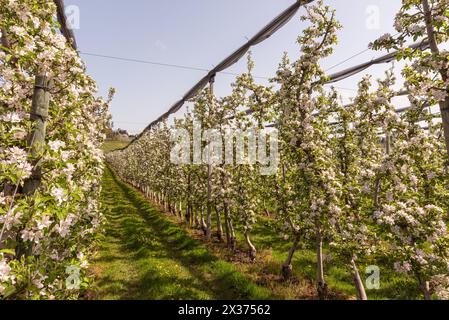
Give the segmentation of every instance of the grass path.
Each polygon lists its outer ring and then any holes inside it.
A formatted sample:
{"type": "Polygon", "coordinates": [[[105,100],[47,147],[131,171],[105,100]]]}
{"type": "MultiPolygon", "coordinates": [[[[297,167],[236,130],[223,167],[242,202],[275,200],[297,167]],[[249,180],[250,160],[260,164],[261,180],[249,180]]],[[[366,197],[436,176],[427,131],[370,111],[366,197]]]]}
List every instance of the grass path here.
{"type": "MultiPolygon", "coordinates": [[[[200,231],[188,229],[183,225],[156,210],[140,193],[121,181],[107,167],[103,180],[102,205],[107,221],[105,232],[99,240],[99,249],[91,270],[95,275],[94,290],[89,292],[87,297],[98,299],[303,299],[316,299],[313,280],[315,276],[314,261],[314,251],[305,249],[298,251],[293,260],[294,277],[288,282],[282,282],[280,272],[282,263],[289,248],[289,243],[280,239],[266,219],[257,224],[253,231],[253,241],[259,250],[258,263],[249,263],[242,259],[243,250],[237,258],[223,248],[223,244],[214,242],[206,244],[198,240],[200,231]]],[[[403,299],[419,298],[420,296],[410,279],[393,273],[388,267],[389,261],[373,261],[375,265],[380,262],[382,267],[381,289],[368,291],[370,299],[385,299],[393,297],[403,299]]],[[[332,291],[331,299],[346,299],[354,296],[354,290],[348,269],[337,259],[327,255],[326,276],[332,291]]],[[[362,272],[365,266],[360,266],[362,272]]]]}
{"type": "Polygon", "coordinates": [[[93,264],[92,271],[95,275],[94,292],[95,299],[261,299],[275,298],[266,289],[258,286],[237,270],[231,264],[212,255],[200,242],[189,237],[183,229],[171,222],[148,203],[142,195],[118,179],[111,170],[106,168],[103,180],[102,204],[107,220],[106,230],[99,240],[99,249],[93,264]]]}

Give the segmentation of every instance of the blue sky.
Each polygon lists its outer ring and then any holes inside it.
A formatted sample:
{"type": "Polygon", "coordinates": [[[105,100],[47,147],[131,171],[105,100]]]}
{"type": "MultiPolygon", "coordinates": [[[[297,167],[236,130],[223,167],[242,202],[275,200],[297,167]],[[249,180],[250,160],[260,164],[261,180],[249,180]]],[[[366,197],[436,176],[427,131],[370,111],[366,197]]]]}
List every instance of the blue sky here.
{"type": "MultiPolygon", "coordinates": [[[[107,0],[66,0],[66,5],[76,5],[80,11],[80,28],[75,31],[79,49],[82,52],[182,65],[210,69],[242,44],[278,14],[294,2],[294,0],[132,0],[127,1],[107,0]]],[[[86,61],[89,73],[98,83],[101,94],[105,95],[109,87],[116,87],[117,93],[111,108],[115,127],[125,129],[132,133],[138,133],[150,122],[156,118],[183,95],[206,72],[119,61],[81,54],[82,58],[86,61]]],[[[340,31],[340,42],[332,57],[322,63],[326,69],[366,49],[368,43],[386,32],[393,33],[393,19],[401,4],[401,0],[324,0],[337,11],[337,16],[344,28],[340,31]],[[374,23],[378,13],[378,24],[374,23]]],[[[298,13],[292,20],[272,37],[252,49],[256,76],[268,77],[273,76],[284,51],[288,51],[292,59],[300,54],[295,41],[304,26],[300,21],[298,13]]],[[[345,98],[352,96],[357,83],[365,73],[370,73],[376,77],[381,76],[387,65],[370,68],[365,72],[336,84],[345,98]]],[[[368,51],[329,71],[331,73],[378,56],[383,53],[368,51]]],[[[233,76],[221,74],[216,78],[216,95],[228,95],[233,76]]],[[[246,58],[242,60],[227,71],[238,73],[246,70],[246,58]]]]}

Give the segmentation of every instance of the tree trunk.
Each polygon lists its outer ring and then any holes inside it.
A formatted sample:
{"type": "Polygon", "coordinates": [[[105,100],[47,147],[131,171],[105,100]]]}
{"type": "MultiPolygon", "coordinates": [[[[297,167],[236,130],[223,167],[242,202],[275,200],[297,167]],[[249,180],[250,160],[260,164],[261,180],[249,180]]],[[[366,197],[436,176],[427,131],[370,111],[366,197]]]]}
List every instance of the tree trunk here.
{"type": "Polygon", "coordinates": [[[199,215],[200,215],[199,209],[195,210],[194,211],[194,221],[195,227],[201,228],[199,227],[201,227],[199,215]]]}
{"type": "Polygon", "coordinates": [[[235,230],[232,221],[231,217],[229,220],[229,224],[230,230],[231,240],[230,247],[232,251],[235,251],[236,249],[236,241],[235,230]]]}
{"type": "Polygon", "coordinates": [[[193,227],[195,226],[195,208],[194,204],[192,204],[190,210],[190,214],[189,216],[190,220],[189,220],[190,222],[190,226],[193,227]]]}
{"type": "Polygon", "coordinates": [[[367,300],[367,297],[365,289],[357,267],[355,262],[355,258],[354,256],[351,260],[351,264],[352,274],[356,290],[357,298],[359,300],[367,300]]]}
{"type": "Polygon", "coordinates": [[[170,214],[174,214],[172,203],[172,200],[170,195],[168,195],[167,198],[167,202],[168,210],[170,214]]]}
{"type": "Polygon", "coordinates": [[[170,202],[170,210],[172,214],[172,215],[176,217],[177,213],[176,212],[176,204],[175,197],[171,197],[170,202]]]}
{"type": "Polygon", "coordinates": [[[266,201],[264,199],[263,204],[263,205],[265,216],[270,217],[270,213],[266,205],[266,201]]]}
{"type": "Polygon", "coordinates": [[[208,177],[207,190],[207,206],[206,227],[205,241],[210,241],[211,237],[211,225],[212,201],[211,197],[213,196],[211,194],[212,190],[211,179],[212,169],[211,164],[208,164],[207,173],[208,177]]]}
{"type": "Polygon", "coordinates": [[[200,218],[200,222],[201,228],[205,236],[206,234],[206,229],[207,229],[204,217],[204,206],[201,206],[201,209],[200,214],[201,214],[200,218]]]}
{"type": "Polygon", "coordinates": [[[190,223],[190,204],[191,206],[190,202],[187,202],[187,204],[185,210],[185,221],[188,223],[190,223]]]}
{"type": "Polygon", "coordinates": [[[292,259],[296,250],[297,250],[299,240],[297,239],[299,238],[295,238],[294,242],[292,246],[289,251],[287,258],[284,263],[282,267],[282,274],[284,278],[284,280],[286,280],[291,277],[293,268],[292,267],[292,259]]]}
{"type": "Polygon", "coordinates": [[[424,299],[429,301],[432,300],[432,296],[430,291],[429,284],[427,281],[426,284],[424,288],[423,289],[424,299]]]}
{"type": "Polygon", "coordinates": [[[328,290],[327,285],[324,278],[324,264],[323,259],[322,244],[322,238],[321,233],[318,229],[317,234],[316,246],[317,262],[317,290],[319,299],[322,300],[326,299],[327,297],[328,290]]]}
{"type": "Polygon", "coordinates": [[[255,247],[252,243],[251,241],[249,232],[247,228],[245,228],[244,233],[245,240],[249,249],[249,255],[250,259],[254,261],[256,258],[257,251],[255,247]]]}
{"type": "Polygon", "coordinates": [[[424,280],[420,277],[418,277],[419,284],[424,297],[424,300],[432,300],[432,293],[431,293],[429,281],[426,281],[424,280]]]}
{"type": "Polygon", "coordinates": [[[422,285],[422,289],[425,301],[426,300],[432,300],[432,297],[430,289],[429,282],[427,281],[422,285]]]}
{"type": "Polygon", "coordinates": [[[216,216],[217,224],[217,236],[220,242],[224,241],[223,240],[223,229],[221,220],[221,216],[220,211],[217,205],[215,205],[216,216]]]}
{"type": "Polygon", "coordinates": [[[228,249],[231,245],[231,241],[230,228],[229,222],[230,224],[229,210],[228,206],[227,201],[224,201],[224,212],[225,224],[226,242],[228,249]]]}
{"type": "Polygon", "coordinates": [[[182,220],[182,200],[179,200],[178,215],[182,220]]]}

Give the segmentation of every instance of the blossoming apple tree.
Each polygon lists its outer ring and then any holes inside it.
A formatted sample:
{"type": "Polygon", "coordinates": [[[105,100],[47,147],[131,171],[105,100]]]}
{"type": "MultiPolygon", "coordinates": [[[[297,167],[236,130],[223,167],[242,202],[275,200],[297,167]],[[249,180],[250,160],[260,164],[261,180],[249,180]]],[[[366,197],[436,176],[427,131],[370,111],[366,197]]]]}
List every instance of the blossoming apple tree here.
{"type": "MultiPolygon", "coordinates": [[[[292,275],[292,262],[296,250],[308,247],[316,252],[317,294],[325,299],[328,289],[325,274],[324,251],[341,260],[353,278],[356,296],[360,299],[369,298],[359,268],[367,262],[382,258],[396,262],[384,267],[412,275],[425,298],[447,297],[448,281],[447,185],[448,99],[448,54],[437,45],[448,40],[448,0],[403,0],[403,5],[396,19],[397,36],[385,36],[372,44],[375,49],[397,49],[406,65],[402,71],[405,87],[411,106],[400,114],[393,105],[395,79],[391,70],[374,87],[368,75],[360,81],[357,95],[349,105],[343,105],[336,91],[324,89],[327,76],[319,62],[332,54],[340,26],[335,17],[335,12],[320,1],[309,7],[303,19],[308,25],[297,41],[300,47],[300,57],[292,62],[285,54],[273,81],[274,87],[257,85],[252,74],[252,61],[249,59],[249,72],[238,77],[229,96],[221,98],[214,97],[211,88],[204,90],[193,100],[194,108],[170,128],[166,124],[155,126],[129,147],[108,155],[109,162],[120,177],[140,188],[159,203],[170,203],[176,213],[184,211],[190,225],[202,228],[208,240],[212,235],[212,207],[217,212],[215,220],[218,237],[225,233],[229,248],[237,249],[236,239],[240,232],[251,257],[257,260],[255,240],[250,234],[264,210],[269,213],[266,220],[284,235],[281,239],[291,246],[281,270],[286,278],[292,275]],[[243,130],[253,126],[261,128],[269,125],[279,130],[279,165],[273,176],[261,177],[257,166],[232,163],[208,165],[201,162],[188,165],[170,164],[170,131],[182,127],[190,138],[195,133],[194,118],[198,118],[205,129],[216,129],[222,138],[226,136],[226,127],[243,130]],[[423,46],[417,49],[405,49],[406,40],[423,40],[423,46]],[[428,108],[439,103],[440,113],[432,114],[428,108]],[[443,123],[434,120],[441,116],[443,123]]],[[[14,157],[24,157],[16,149],[14,157]]],[[[200,137],[200,147],[207,145],[200,137]]],[[[54,196],[64,197],[55,190],[54,196]]]]}
{"type": "Polygon", "coordinates": [[[0,298],[61,298],[76,297],[87,284],[86,269],[94,234],[100,227],[103,219],[97,199],[100,189],[99,182],[102,174],[103,158],[100,147],[105,136],[104,132],[109,122],[108,106],[112,93],[107,101],[96,97],[97,85],[85,72],[85,66],[78,55],[58,32],[58,24],[55,20],[56,6],[52,1],[15,1],[1,0],[0,5],[0,26],[2,42],[0,48],[0,298]],[[31,105],[38,102],[33,94],[37,89],[44,90],[48,100],[48,114],[33,114],[31,105]],[[68,286],[69,270],[78,270],[76,286],[68,286]],[[43,124],[45,136],[37,140],[36,118],[43,124]],[[50,80],[46,88],[36,88],[38,75],[50,80]],[[29,188],[31,180],[39,182],[29,188]]]}

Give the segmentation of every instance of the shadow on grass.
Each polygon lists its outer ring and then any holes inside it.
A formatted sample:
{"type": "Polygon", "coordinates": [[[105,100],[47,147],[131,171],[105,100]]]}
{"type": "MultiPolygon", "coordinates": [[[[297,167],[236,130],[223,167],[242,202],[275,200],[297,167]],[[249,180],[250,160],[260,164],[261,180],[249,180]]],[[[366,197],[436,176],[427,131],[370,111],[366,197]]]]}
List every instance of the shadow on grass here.
{"type": "Polygon", "coordinates": [[[228,263],[219,259],[210,253],[200,242],[193,239],[180,227],[171,222],[149,204],[143,196],[118,179],[108,167],[104,175],[103,204],[107,222],[106,233],[102,239],[96,266],[98,278],[95,284],[99,298],[106,299],[264,299],[275,298],[265,289],[258,286],[228,263]]]}
{"type": "MultiPolygon", "coordinates": [[[[118,179],[108,168],[105,173],[105,183],[108,189],[104,191],[104,202],[109,204],[106,213],[109,224],[106,243],[117,247],[118,253],[111,254],[106,247],[98,261],[102,264],[126,264],[115,273],[129,273],[129,277],[116,275],[111,278],[108,273],[97,283],[104,289],[106,298],[131,299],[263,299],[278,298],[269,293],[267,289],[255,284],[243,273],[236,271],[232,264],[219,259],[208,251],[206,247],[199,241],[192,239],[182,227],[175,224],[155,209],[151,205],[140,193],[118,179]],[[127,267],[138,270],[137,274],[132,276],[132,272],[126,271],[127,267]],[[179,266],[179,271],[174,265],[179,266]]],[[[269,219],[261,218],[252,230],[253,242],[259,250],[267,250],[274,259],[270,260],[261,268],[259,264],[249,265],[249,271],[258,274],[279,275],[284,260],[291,244],[283,239],[270,223],[269,219]]],[[[367,290],[369,299],[416,299],[421,297],[414,280],[398,274],[392,270],[393,261],[388,261],[380,258],[368,263],[381,267],[381,288],[377,290],[367,290]]],[[[338,258],[334,257],[325,248],[326,258],[325,269],[327,280],[331,288],[339,292],[354,296],[355,292],[349,269],[338,258]]],[[[314,250],[305,248],[297,251],[293,261],[293,269],[296,277],[312,283],[316,276],[314,250]]],[[[361,265],[360,269],[363,275],[366,266],[361,265]]],[[[242,236],[238,234],[240,241],[242,236]]]]}
{"type": "MultiPolygon", "coordinates": [[[[392,299],[409,300],[422,299],[422,295],[415,280],[409,276],[397,273],[393,267],[395,261],[390,261],[384,257],[378,256],[369,261],[364,265],[359,266],[361,274],[364,279],[371,274],[365,274],[365,268],[369,265],[374,265],[380,267],[380,289],[367,289],[367,294],[369,299],[392,299]]],[[[275,259],[275,263],[270,266],[272,273],[280,273],[282,262],[286,259],[288,250],[290,249],[291,242],[285,241],[271,224],[269,219],[262,217],[257,223],[253,229],[252,234],[252,239],[257,248],[262,249],[269,249],[275,259]]],[[[325,260],[325,273],[326,279],[331,288],[338,292],[353,296],[356,294],[349,266],[344,264],[340,259],[332,255],[331,251],[326,247],[324,248],[325,260]]],[[[316,254],[313,248],[305,248],[297,251],[292,262],[294,273],[298,278],[307,279],[313,282],[316,277],[316,254]]]]}

